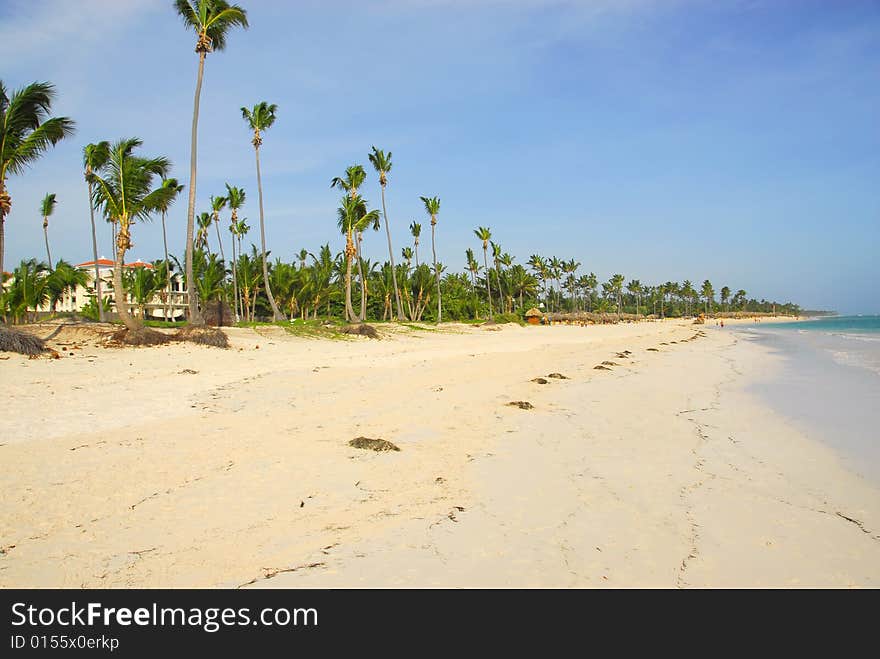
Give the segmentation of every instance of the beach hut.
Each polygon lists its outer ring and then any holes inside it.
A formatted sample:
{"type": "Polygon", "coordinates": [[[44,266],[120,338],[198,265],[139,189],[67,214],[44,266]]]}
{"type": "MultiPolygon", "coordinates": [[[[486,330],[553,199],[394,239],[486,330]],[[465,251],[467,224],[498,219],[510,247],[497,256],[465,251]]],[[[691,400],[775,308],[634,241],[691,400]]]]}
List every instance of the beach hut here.
{"type": "Polygon", "coordinates": [[[525,313],[525,317],[528,323],[534,325],[540,324],[541,319],[543,315],[539,309],[533,307],[525,313]]]}

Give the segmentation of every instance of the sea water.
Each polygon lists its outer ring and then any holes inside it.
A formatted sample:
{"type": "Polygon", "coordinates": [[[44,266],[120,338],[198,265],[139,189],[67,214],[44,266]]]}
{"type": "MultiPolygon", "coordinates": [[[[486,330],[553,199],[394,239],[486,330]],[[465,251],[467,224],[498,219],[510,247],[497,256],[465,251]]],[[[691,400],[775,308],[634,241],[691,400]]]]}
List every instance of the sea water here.
{"type": "Polygon", "coordinates": [[[782,367],[770,377],[756,382],[751,388],[787,417],[807,436],[822,441],[836,450],[847,467],[880,485],[880,315],[824,317],[801,322],[771,323],[763,322],[732,327],[742,339],[760,343],[782,357],[782,367]]]}

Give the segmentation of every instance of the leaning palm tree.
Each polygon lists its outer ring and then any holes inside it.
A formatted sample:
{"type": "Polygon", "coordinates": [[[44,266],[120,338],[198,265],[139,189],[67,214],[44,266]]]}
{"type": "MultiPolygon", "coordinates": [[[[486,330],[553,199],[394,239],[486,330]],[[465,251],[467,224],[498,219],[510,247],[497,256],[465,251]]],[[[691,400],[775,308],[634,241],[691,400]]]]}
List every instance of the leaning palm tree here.
{"type": "MultiPolygon", "coordinates": [[[[381,188],[382,208],[382,215],[384,220],[389,252],[389,256],[392,273],[396,272],[393,254],[393,250],[390,229],[385,200],[385,191],[387,184],[387,175],[390,171],[392,167],[392,156],[391,152],[385,153],[373,146],[369,159],[378,173],[381,188]]],[[[395,299],[398,318],[405,319],[399,290],[396,277],[392,276],[395,299]]]]}
{"type": "Polygon", "coordinates": [[[43,227],[45,244],[47,252],[48,263],[50,271],[54,269],[53,266],[49,245],[48,234],[48,220],[54,211],[57,204],[56,195],[55,193],[48,193],[43,199],[40,206],[40,210],[43,220],[43,227]]]}
{"type": "Polygon", "coordinates": [[[191,29],[198,35],[195,50],[199,57],[198,72],[195,93],[191,137],[191,156],[187,224],[185,275],[189,299],[189,318],[191,323],[200,325],[205,323],[199,309],[193,269],[193,244],[195,228],[195,210],[197,163],[197,140],[200,96],[206,56],[209,52],[225,50],[227,33],[236,26],[247,29],[248,23],[245,10],[237,5],[231,5],[224,0],[175,0],[175,8],[187,28],[191,29]]]}
{"type": "Polygon", "coordinates": [[[8,95],[4,84],[0,80],[0,273],[4,272],[5,230],[5,218],[11,212],[12,199],[6,187],[7,176],[21,174],[49,148],[74,133],[74,122],[66,117],[48,118],[55,94],[54,86],[49,83],[33,83],[8,95]]]}
{"type": "Polygon", "coordinates": [[[439,197],[434,197],[430,198],[424,197],[420,197],[423,202],[425,209],[431,220],[432,242],[432,247],[436,284],[438,297],[437,300],[437,322],[439,325],[442,321],[442,302],[440,284],[440,271],[437,263],[435,237],[435,229],[440,208],[440,201],[439,197]]]}
{"type": "MultiPolygon", "coordinates": [[[[166,215],[171,206],[183,189],[183,185],[178,183],[177,179],[173,178],[164,178],[161,185],[171,191],[171,195],[161,200],[157,210],[161,213],[162,228],[164,252],[164,264],[165,284],[166,288],[165,295],[165,300],[171,293],[171,271],[168,252],[166,225],[166,215]]],[[[164,308],[164,312],[163,317],[168,321],[168,305],[166,304],[164,308]]]]}
{"type": "Polygon", "coordinates": [[[489,319],[494,321],[492,299],[492,292],[490,278],[490,269],[488,263],[488,246],[491,239],[491,230],[487,227],[479,227],[473,231],[475,235],[481,241],[484,254],[484,262],[486,274],[486,280],[489,305],[489,319]]]}
{"type": "Polygon", "coordinates": [[[89,180],[94,185],[94,206],[102,208],[105,216],[113,220],[118,227],[116,256],[113,274],[114,294],[118,316],[130,333],[139,334],[144,332],[143,323],[132,316],[127,308],[126,291],[123,282],[123,270],[125,253],[131,246],[131,225],[139,220],[148,220],[153,212],[160,210],[177,192],[172,188],[164,185],[152,190],[154,178],[166,176],[171,166],[170,161],[165,157],[146,158],[133,154],[143,143],[139,138],[120,139],[110,148],[108,160],[96,171],[91,174],[89,180]]]}
{"type": "MultiPolygon", "coordinates": [[[[83,150],[84,175],[86,180],[89,194],[90,215],[92,235],[94,266],[95,289],[99,321],[105,323],[105,314],[103,302],[102,285],[98,264],[98,253],[95,221],[94,217],[93,186],[90,180],[90,175],[97,169],[103,166],[109,156],[109,142],[103,141],[96,144],[88,144],[83,150]]],[[[164,236],[164,215],[163,217],[163,238],[164,236]]],[[[166,244],[166,260],[167,258],[167,242],[166,244]]]]}
{"type": "Polygon", "coordinates": [[[270,286],[266,256],[265,224],[264,220],[263,197],[261,182],[259,151],[262,141],[261,133],[271,127],[276,119],[277,105],[264,102],[257,103],[251,110],[245,107],[241,108],[242,116],[248,124],[253,133],[252,143],[255,150],[260,218],[260,225],[262,256],[262,265],[265,290],[273,313],[273,320],[279,321],[284,319],[274,299],[270,286]]]}
{"type": "Polygon", "coordinates": [[[238,220],[238,212],[243,206],[246,198],[246,194],[244,190],[240,188],[232,186],[226,183],[227,194],[226,198],[228,206],[231,210],[230,227],[230,231],[233,235],[232,242],[232,268],[234,305],[235,309],[236,321],[240,318],[238,302],[238,292],[235,237],[238,220]]]}

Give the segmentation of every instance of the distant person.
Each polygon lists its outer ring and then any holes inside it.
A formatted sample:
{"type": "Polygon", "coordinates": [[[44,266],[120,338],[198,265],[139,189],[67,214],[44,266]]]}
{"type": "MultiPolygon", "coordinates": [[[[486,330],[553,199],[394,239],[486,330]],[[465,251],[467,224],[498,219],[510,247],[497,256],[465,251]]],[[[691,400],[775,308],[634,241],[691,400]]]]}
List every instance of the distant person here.
{"type": "Polygon", "coordinates": [[[720,322],[720,327],[722,328],[724,327],[724,323],[722,319],[720,322]]]}

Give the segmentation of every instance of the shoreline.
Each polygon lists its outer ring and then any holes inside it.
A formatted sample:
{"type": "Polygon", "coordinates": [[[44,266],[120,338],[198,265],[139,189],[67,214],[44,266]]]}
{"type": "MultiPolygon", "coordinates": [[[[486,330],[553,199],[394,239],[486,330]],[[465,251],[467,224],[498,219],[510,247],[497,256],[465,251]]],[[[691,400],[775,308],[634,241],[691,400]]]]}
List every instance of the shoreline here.
{"type": "Polygon", "coordinates": [[[0,444],[2,489],[17,494],[0,514],[0,587],[450,586],[877,586],[880,582],[880,493],[844,468],[831,450],[805,438],[742,387],[767,360],[760,350],[719,331],[682,343],[705,327],[668,321],[591,327],[454,327],[398,333],[391,341],[321,341],[298,338],[267,328],[228,331],[234,348],[226,352],[184,344],[160,349],[112,350],[86,346],[70,360],[0,361],[0,371],[22,383],[0,408],[16,440],[0,444]],[[346,446],[358,435],[385,438],[403,450],[376,454],[346,446]],[[510,408],[516,399],[533,403],[532,411],[510,408]],[[531,382],[556,371],[570,379],[531,382]],[[593,368],[603,361],[615,361],[609,372],[593,368]],[[632,359],[614,357],[627,349],[632,359]]]}

